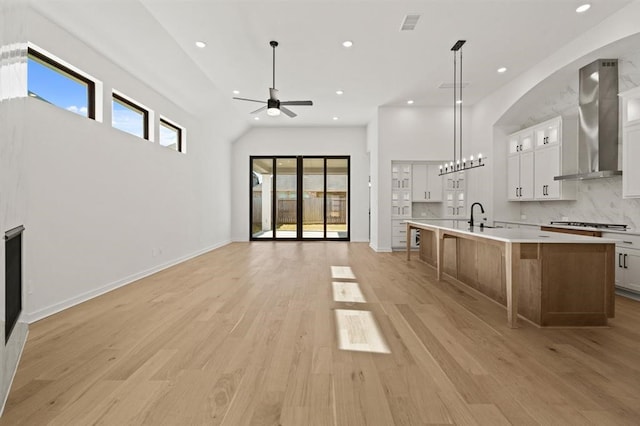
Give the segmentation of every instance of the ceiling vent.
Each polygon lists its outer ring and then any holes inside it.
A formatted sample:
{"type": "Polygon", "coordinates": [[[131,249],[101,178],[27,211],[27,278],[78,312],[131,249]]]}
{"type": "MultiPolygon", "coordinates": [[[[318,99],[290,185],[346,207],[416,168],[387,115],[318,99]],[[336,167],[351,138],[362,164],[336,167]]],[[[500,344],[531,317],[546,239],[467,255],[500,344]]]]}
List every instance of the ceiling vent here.
{"type": "Polygon", "coordinates": [[[468,82],[462,82],[462,85],[458,82],[455,83],[451,82],[443,82],[437,87],[440,89],[453,89],[454,87],[458,88],[460,87],[464,88],[468,87],[470,83],[468,82]]]}
{"type": "Polygon", "coordinates": [[[416,14],[409,14],[405,16],[401,26],[400,31],[413,31],[415,28],[420,17],[420,15],[416,14]]]}

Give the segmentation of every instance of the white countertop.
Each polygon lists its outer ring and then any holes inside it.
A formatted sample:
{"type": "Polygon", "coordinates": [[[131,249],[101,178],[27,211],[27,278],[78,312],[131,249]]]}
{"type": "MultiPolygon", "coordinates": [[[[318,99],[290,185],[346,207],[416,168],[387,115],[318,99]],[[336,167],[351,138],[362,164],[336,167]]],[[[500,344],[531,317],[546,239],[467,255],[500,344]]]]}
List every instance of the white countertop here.
{"type": "Polygon", "coordinates": [[[446,230],[454,231],[458,233],[505,242],[516,243],[562,243],[585,244],[615,244],[618,240],[597,237],[593,237],[545,231],[523,228],[496,228],[475,226],[471,229],[466,221],[456,220],[423,220],[411,219],[404,222],[418,227],[424,226],[446,230]]]}
{"type": "Polygon", "coordinates": [[[628,228],[627,230],[611,229],[599,228],[593,227],[573,226],[557,224],[541,223],[536,223],[524,222],[505,220],[494,220],[494,222],[501,223],[517,225],[532,226],[542,226],[559,228],[581,230],[594,231],[598,231],[604,233],[608,233],[634,235],[640,235],[640,231],[628,228]]]}

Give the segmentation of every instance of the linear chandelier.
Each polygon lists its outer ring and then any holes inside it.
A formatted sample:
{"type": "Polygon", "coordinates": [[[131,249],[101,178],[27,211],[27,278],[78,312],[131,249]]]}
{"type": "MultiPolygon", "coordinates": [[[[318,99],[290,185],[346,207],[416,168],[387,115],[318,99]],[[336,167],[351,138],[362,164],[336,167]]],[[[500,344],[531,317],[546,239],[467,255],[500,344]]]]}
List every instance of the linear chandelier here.
{"type": "Polygon", "coordinates": [[[454,117],[453,123],[454,127],[453,136],[453,161],[439,165],[440,176],[458,172],[484,166],[486,158],[480,152],[475,161],[473,154],[469,158],[469,162],[463,155],[463,142],[462,138],[463,130],[463,120],[462,122],[463,108],[462,100],[463,90],[462,55],[462,47],[466,42],[466,40],[458,40],[451,49],[454,55],[454,76],[453,80],[454,96],[454,101],[453,105],[454,117]],[[457,82],[458,68],[458,64],[457,59],[459,55],[459,83],[457,82]],[[458,125],[459,127],[459,157],[458,154],[458,125]],[[458,87],[459,89],[459,97],[458,94],[458,87]]]}

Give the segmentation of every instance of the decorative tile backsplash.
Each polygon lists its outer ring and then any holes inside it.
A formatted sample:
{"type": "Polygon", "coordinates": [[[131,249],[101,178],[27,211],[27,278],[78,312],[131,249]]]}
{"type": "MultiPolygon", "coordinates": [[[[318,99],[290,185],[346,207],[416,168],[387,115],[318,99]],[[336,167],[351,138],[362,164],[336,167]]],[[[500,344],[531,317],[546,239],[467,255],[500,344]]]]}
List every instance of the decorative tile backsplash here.
{"type": "Polygon", "coordinates": [[[577,196],[575,201],[521,202],[521,214],[526,215],[526,222],[547,223],[552,220],[561,220],[566,216],[569,220],[625,224],[635,230],[640,232],[640,199],[622,199],[622,177],[616,177],[581,181],[577,181],[577,196]]]}
{"type": "MultiPolygon", "coordinates": [[[[610,178],[580,181],[577,182],[577,196],[575,201],[520,202],[521,214],[526,215],[526,222],[544,223],[554,220],[561,220],[564,216],[571,220],[626,224],[635,230],[640,232],[640,199],[622,199],[622,178],[619,176],[610,178]]],[[[542,106],[530,115],[522,127],[527,127],[559,115],[575,115],[577,111],[578,99],[578,82],[577,78],[572,83],[567,85],[564,90],[545,100],[542,106]]],[[[619,58],[619,91],[622,92],[640,86],[640,51],[619,58]]]]}

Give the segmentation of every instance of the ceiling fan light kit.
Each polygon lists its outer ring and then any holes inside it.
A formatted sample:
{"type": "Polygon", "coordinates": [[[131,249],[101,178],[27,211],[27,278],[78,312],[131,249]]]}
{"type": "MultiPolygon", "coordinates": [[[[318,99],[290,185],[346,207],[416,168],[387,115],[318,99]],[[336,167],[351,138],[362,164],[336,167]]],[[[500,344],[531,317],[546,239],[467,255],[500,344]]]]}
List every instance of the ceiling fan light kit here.
{"type": "Polygon", "coordinates": [[[278,91],[275,87],[275,50],[278,45],[278,41],[271,41],[269,43],[273,50],[272,75],[273,75],[272,86],[274,87],[269,88],[269,98],[266,102],[259,100],[237,97],[233,97],[233,99],[245,101],[261,103],[266,105],[250,113],[251,114],[256,114],[266,110],[268,116],[279,116],[281,112],[291,118],[297,117],[297,114],[285,107],[285,105],[306,106],[312,106],[313,104],[312,100],[296,101],[280,101],[278,97],[278,91]]]}
{"type": "Polygon", "coordinates": [[[487,158],[483,157],[480,152],[475,163],[473,155],[470,156],[469,161],[463,156],[462,131],[462,118],[463,110],[462,93],[463,89],[462,66],[462,48],[467,40],[458,40],[451,49],[454,55],[454,76],[453,81],[454,97],[453,104],[454,118],[453,122],[454,126],[453,135],[453,161],[445,163],[439,166],[440,176],[484,166],[487,158]],[[458,72],[458,66],[457,59],[459,55],[459,82],[456,81],[458,72]],[[456,137],[459,124],[459,138],[456,137]],[[459,97],[458,94],[458,87],[459,89],[459,97]],[[458,138],[459,140],[459,148],[458,145],[458,138]]]}

